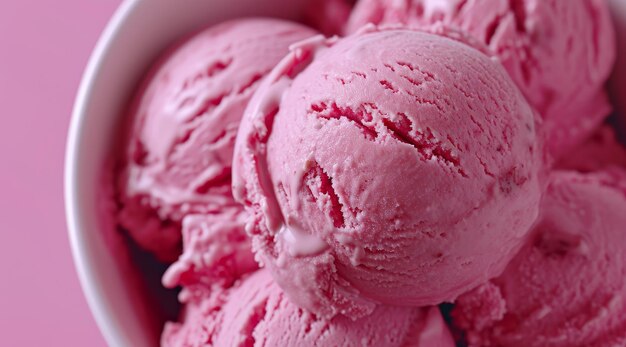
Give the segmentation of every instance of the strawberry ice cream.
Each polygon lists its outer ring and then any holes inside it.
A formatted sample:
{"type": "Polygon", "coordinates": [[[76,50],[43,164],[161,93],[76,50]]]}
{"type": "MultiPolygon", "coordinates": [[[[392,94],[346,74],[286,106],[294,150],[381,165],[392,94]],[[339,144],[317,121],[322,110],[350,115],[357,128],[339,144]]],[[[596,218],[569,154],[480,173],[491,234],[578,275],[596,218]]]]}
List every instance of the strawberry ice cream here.
{"type": "Polygon", "coordinates": [[[626,150],[621,143],[618,142],[614,129],[606,124],[599,128],[587,139],[582,143],[571,150],[554,166],[561,170],[571,170],[583,172],[591,172],[603,170],[614,166],[626,168],[626,150]]]}
{"type": "Polygon", "coordinates": [[[158,306],[151,313],[161,332],[162,347],[223,346],[316,346],[453,347],[455,342],[472,347],[626,347],[626,151],[604,119],[611,109],[604,87],[615,57],[614,36],[605,0],[303,0],[298,18],[313,28],[282,20],[254,18],[233,20],[205,29],[176,44],[154,65],[132,99],[114,169],[106,170],[102,209],[110,241],[129,252],[115,252],[116,261],[132,262],[146,274],[129,279],[148,300],[158,296],[158,306]],[[170,321],[179,313],[176,305],[167,316],[158,312],[170,306],[163,291],[182,304],[178,322],[170,321]]]}
{"type": "Polygon", "coordinates": [[[248,107],[237,139],[233,171],[234,195],[245,204],[253,217],[249,224],[256,253],[294,303],[326,318],[341,313],[352,317],[368,315],[378,303],[411,306],[431,305],[454,300],[457,296],[499,274],[523,242],[537,215],[541,195],[539,145],[536,137],[534,113],[503,68],[478,50],[447,37],[417,31],[372,29],[341,40],[313,39],[296,45],[256,92],[248,107]]]}
{"type": "Polygon", "coordinates": [[[329,36],[341,34],[346,23],[347,22],[354,4],[356,0],[308,0],[305,10],[305,22],[325,35],[329,36]]]}
{"type": "Polygon", "coordinates": [[[586,175],[569,172],[554,172],[544,200],[542,217],[534,233],[534,240],[517,255],[500,277],[460,298],[453,314],[457,325],[465,329],[470,346],[539,346],[543,347],[558,346],[568,347],[585,346],[623,346],[626,341],[626,229],[626,174],[620,170],[586,175]]]}
{"type": "Polygon", "coordinates": [[[610,112],[611,108],[603,87],[611,71],[615,57],[615,46],[614,33],[608,8],[604,0],[578,0],[572,1],[550,0],[359,0],[347,27],[348,32],[353,32],[366,23],[383,24],[399,23],[416,27],[442,22],[470,33],[490,47],[497,56],[533,107],[539,111],[545,121],[548,150],[558,157],[590,134],[610,112]]]}
{"type": "MultiPolygon", "coordinates": [[[[287,52],[290,44],[315,34],[312,30],[294,23],[271,19],[245,19],[223,23],[198,33],[171,50],[154,68],[138,93],[129,115],[131,124],[119,180],[120,223],[140,246],[154,253],[160,260],[171,262],[180,255],[181,239],[181,224],[184,216],[190,214],[217,215],[225,208],[239,208],[232,198],[230,176],[233,149],[236,133],[246,104],[261,80],[287,52]]],[[[243,236],[234,239],[247,242],[243,236]]],[[[247,247],[232,247],[233,251],[247,247]]],[[[242,235],[240,229],[231,229],[242,235]]]]}
{"type": "Polygon", "coordinates": [[[404,346],[423,347],[453,347],[454,343],[437,307],[424,308],[377,307],[371,316],[354,320],[347,317],[337,317],[331,320],[321,319],[299,308],[290,302],[266,270],[262,270],[239,282],[232,288],[218,292],[205,292],[201,290],[186,289],[182,296],[189,303],[184,316],[183,323],[168,323],[162,337],[162,347],[218,346],[311,346],[400,347],[404,346]]]}
{"type": "Polygon", "coordinates": [[[257,264],[250,250],[250,244],[244,229],[247,214],[241,208],[231,208],[214,215],[187,215],[183,220],[182,232],[183,236],[183,253],[176,262],[171,265],[163,277],[163,284],[167,287],[203,285],[209,288],[215,285],[227,286],[244,274],[256,270],[257,264]]]}

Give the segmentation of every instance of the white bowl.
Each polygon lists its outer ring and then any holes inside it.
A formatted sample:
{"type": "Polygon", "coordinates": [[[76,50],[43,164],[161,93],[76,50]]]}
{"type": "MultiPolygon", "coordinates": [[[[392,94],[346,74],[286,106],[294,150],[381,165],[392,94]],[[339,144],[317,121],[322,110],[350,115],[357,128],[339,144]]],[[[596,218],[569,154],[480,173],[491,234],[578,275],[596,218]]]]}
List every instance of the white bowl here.
{"type": "Polygon", "coordinates": [[[92,312],[101,331],[110,346],[130,346],[137,347],[157,345],[159,327],[154,327],[153,310],[142,297],[141,289],[133,281],[134,274],[132,268],[125,268],[126,254],[116,254],[116,249],[111,247],[113,233],[103,229],[98,209],[99,187],[104,164],[114,145],[117,129],[129,97],[141,76],[162,50],[182,36],[203,26],[229,19],[246,16],[270,16],[284,18],[295,18],[301,10],[303,1],[293,0],[127,0],[120,6],[103,33],[92,55],[83,77],[75,104],[66,147],[65,186],[66,214],[74,259],[83,289],[92,312]]]}
{"type": "MultiPolygon", "coordinates": [[[[295,18],[302,8],[302,0],[127,0],[120,7],[103,33],[85,71],[75,104],[67,144],[65,175],[66,212],[74,259],[83,289],[93,314],[109,346],[155,346],[158,342],[160,326],[154,326],[154,309],[143,297],[142,289],[132,280],[138,275],[127,267],[125,254],[117,253],[111,243],[112,231],[104,229],[98,210],[99,186],[104,164],[113,148],[118,127],[129,96],[146,69],[162,50],[178,38],[203,26],[236,17],[256,15],[295,18]]],[[[618,23],[621,61],[626,61],[626,0],[610,0],[618,23]]],[[[619,64],[611,83],[615,102],[622,110],[626,109],[626,64],[619,64]]]]}

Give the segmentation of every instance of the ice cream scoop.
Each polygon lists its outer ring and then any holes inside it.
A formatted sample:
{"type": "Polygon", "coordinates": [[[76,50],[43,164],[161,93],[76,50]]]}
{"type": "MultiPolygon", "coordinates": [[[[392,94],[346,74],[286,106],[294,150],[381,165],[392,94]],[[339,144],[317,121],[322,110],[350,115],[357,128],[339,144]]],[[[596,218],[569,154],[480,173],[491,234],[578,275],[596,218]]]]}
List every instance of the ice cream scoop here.
{"type": "Polygon", "coordinates": [[[268,267],[279,284],[296,304],[327,318],[340,313],[353,317],[368,315],[378,303],[409,306],[426,306],[454,300],[457,296],[499,274],[523,242],[537,215],[541,192],[539,143],[536,137],[534,113],[503,68],[480,51],[457,40],[425,32],[369,29],[347,38],[328,40],[319,37],[295,45],[289,56],[282,61],[254,95],[245,113],[237,140],[233,170],[234,195],[251,213],[250,231],[258,258],[268,267]]]}
{"type": "Polygon", "coordinates": [[[218,214],[206,214],[188,215],[184,217],[182,225],[183,243],[183,253],[168,269],[165,273],[162,280],[165,287],[172,288],[179,286],[193,286],[202,285],[208,288],[216,285],[228,286],[245,274],[257,269],[249,240],[244,229],[247,214],[240,208],[223,209],[218,214]]]}
{"type": "Polygon", "coordinates": [[[457,325],[465,329],[470,346],[568,346],[622,346],[626,339],[626,176],[622,170],[608,172],[585,174],[570,172],[557,172],[553,174],[542,205],[542,217],[534,232],[534,240],[518,254],[502,275],[483,286],[461,297],[453,313],[457,325]]]}
{"type": "Polygon", "coordinates": [[[215,214],[226,208],[236,208],[231,191],[231,163],[236,133],[247,102],[263,78],[287,52],[290,44],[314,35],[314,31],[298,24],[274,19],[257,19],[236,20],[213,26],[194,35],[173,48],[155,66],[144,82],[128,115],[130,125],[118,181],[120,207],[119,222],[140,246],[152,252],[161,260],[171,262],[180,255],[181,239],[181,222],[187,214],[215,214]]]}
{"type": "Polygon", "coordinates": [[[533,107],[539,111],[545,121],[547,148],[552,155],[559,157],[588,136],[610,112],[611,107],[603,87],[611,71],[615,57],[615,37],[608,8],[605,0],[578,0],[574,1],[548,0],[360,0],[357,4],[347,27],[349,33],[367,23],[382,24],[401,24],[418,27],[441,22],[465,31],[487,45],[497,56],[533,107]]]}
{"type": "Polygon", "coordinates": [[[334,346],[374,347],[378,346],[453,347],[454,343],[437,307],[423,308],[377,307],[372,315],[354,320],[347,317],[339,317],[329,320],[322,319],[297,307],[285,295],[266,270],[262,270],[244,279],[233,287],[221,292],[209,292],[189,290],[182,295],[188,301],[182,323],[167,323],[162,338],[162,347],[211,346],[334,346]]]}

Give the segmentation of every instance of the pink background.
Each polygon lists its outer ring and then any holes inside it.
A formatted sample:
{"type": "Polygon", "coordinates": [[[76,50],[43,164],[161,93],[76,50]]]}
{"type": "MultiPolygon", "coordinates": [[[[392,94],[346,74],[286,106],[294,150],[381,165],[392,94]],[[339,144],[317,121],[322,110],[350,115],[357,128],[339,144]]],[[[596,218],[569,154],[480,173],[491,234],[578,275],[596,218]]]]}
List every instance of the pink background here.
{"type": "Polygon", "coordinates": [[[1,346],[106,346],[89,311],[79,285],[71,257],[65,223],[63,201],[63,167],[65,140],[73,102],[83,69],[100,33],[120,1],[116,0],[62,0],[56,1],[26,0],[0,1],[0,104],[2,108],[0,119],[0,248],[0,318],[1,346]]]}
{"type": "Polygon", "coordinates": [[[2,346],[105,346],[82,294],[71,258],[64,216],[63,197],[63,166],[65,139],[73,101],[83,69],[99,34],[121,0],[0,0],[0,105],[2,109],[0,120],[0,337],[2,346]]]}

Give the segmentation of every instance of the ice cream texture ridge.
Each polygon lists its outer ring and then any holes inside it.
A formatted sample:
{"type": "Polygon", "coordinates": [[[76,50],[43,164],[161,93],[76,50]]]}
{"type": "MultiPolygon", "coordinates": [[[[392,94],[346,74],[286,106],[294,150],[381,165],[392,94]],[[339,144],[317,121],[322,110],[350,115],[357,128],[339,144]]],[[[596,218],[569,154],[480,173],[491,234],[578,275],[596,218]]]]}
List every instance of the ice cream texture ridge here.
{"type": "Polygon", "coordinates": [[[120,126],[120,139],[111,151],[115,162],[104,170],[108,223],[124,236],[125,247],[163,268],[160,287],[181,303],[177,319],[165,318],[159,344],[164,347],[230,346],[509,347],[523,346],[626,347],[626,151],[616,122],[607,120],[612,108],[605,85],[616,59],[616,44],[608,3],[604,0],[307,0],[295,20],[249,17],[211,24],[172,43],[150,67],[131,96],[120,126]]]}

